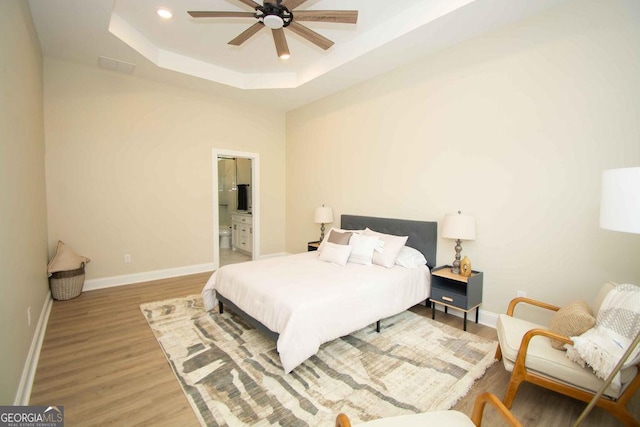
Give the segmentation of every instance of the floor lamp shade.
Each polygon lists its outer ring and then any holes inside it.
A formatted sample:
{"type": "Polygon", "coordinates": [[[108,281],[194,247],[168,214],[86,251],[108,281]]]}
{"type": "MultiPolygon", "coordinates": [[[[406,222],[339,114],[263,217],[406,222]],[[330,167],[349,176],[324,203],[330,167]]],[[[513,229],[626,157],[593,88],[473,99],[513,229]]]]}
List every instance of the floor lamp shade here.
{"type": "Polygon", "coordinates": [[[632,167],[630,168],[612,169],[603,171],[602,176],[600,220],[600,227],[604,229],[623,232],[635,233],[640,234],[640,167],[632,167]]]}

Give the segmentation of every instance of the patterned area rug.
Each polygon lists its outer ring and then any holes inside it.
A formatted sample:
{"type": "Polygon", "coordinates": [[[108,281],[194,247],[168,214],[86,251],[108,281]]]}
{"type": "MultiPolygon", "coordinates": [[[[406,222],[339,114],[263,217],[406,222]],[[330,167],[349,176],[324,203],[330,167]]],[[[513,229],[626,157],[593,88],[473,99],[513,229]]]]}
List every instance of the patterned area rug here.
{"type": "Polygon", "coordinates": [[[288,374],[283,373],[274,342],[228,311],[223,314],[203,311],[202,298],[198,295],[140,305],[141,309],[163,350],[201,423],[208,426],[308,426],[333,425],[337,414],[344,411],[355,423],[388,416],[437,410],[448,409],[467,393],[473,384],[494,362],[496,343],[408,311],[382,321],[381,333],[375,333],[375,325],[323,345],[318,353],[288,374]]]}

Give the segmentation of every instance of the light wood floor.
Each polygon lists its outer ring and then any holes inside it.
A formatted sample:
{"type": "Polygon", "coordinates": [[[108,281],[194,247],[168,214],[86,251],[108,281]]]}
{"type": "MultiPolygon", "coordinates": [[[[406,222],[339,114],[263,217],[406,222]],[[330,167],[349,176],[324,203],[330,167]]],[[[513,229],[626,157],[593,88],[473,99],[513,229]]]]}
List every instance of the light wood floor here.
{"type": "MultiPolygon", "coordinates": [[[[64,405],[67,426],[112,425],[197,426],[198,422],[172,371],[139,308],[142,303],[199,293],[208,277],[209,273],[86,292],[77,298],[67,301],[54,301],[32,392],[30,405],[64,405]]],[[[525,383],[518,393],[512,411],[523,424],[529,426],[569,426],[579,415],[586,404],[525,383]]],[[[475,396],[484,391],[491,391],[502,399],[509,377],[501,363],[495,363],[454,408],[470,415],[475,396]]],[[[585,421],[584,426],[618,426],[618,421],[597,407],[585,421]]],[[[496,340],[495,330],[469,321],[468,332],[496,340]]],[[[454,315],[437,312],[436,320],[457,327],[462,327],[462,320],[454,315]]],[[[500,418],[488,407],[484,419],[484,426],[503,426],[500,418]]],[[[629,406],[640,416],[640,395],[636,395],[629,406]]],[[[412,311],[430,317],[430,309],[417,305],[412,311]]]]}

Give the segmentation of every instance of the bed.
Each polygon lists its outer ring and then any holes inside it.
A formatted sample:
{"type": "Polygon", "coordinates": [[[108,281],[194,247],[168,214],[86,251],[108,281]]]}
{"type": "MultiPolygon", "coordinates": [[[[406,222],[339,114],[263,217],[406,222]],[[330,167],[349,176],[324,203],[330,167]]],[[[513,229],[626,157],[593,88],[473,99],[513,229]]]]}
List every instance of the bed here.
{"type": "Polygon", "coordinates": [[[405,245],[421,252],[428,263],[411,269],[397,265],[387,268],[377,265],[362,265],[349,262],[342,266],[320,260],[321,253],[309,252],[224,266],[214,272],[203,289],[202,294],[206,310],[213,310],[217,304],[221,315],[225,307],[239,315],[250,324],[277,340],[277,349],[284,370],[287,374],[317,352],[322,344],[377,323],[379,331],[380,320],[393,316],[427,299],[430,293],[430,270],[436,262],[437,222],[430,222],[348,215],[342,215],[340,228],[346,230],[362,230],[367,228],[384,234],[408,237],[405,245]]]}

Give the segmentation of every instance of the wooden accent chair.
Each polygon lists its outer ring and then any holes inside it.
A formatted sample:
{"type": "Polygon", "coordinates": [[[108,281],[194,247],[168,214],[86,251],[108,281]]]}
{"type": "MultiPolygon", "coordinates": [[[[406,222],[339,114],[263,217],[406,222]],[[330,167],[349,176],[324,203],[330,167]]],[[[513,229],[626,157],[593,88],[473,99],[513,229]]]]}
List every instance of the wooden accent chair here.
{"type": "MultiPolygon", "coordinates": [[[[463,427],[480,427],[483,414],[486,403],[492,405],[509,425],[515,427],[521,427],[521,424],[494,394],[486,392],[479,395],[475,401],[471,419],[461,412],[452,410],[444,411],[437,411],[418,414],[405,415],[374,420],[357,425],[365,427],[396,427],[401,426],[405,427],[432,426],[463,427]]],[[[340,413],[336,418],[336,427],[351,427],[350,421],[347,415],[340,413]]]]}
{"type": "MultiPolygon", "coordinates": [[[[551,338],[572,345],[570,338],[549,331],[547,327],[515,317],[514,312],[518,303],[527,304],[553,311],[558,311],[560,307],[528,298],[520,297],[511,300],[506,314],[500,314],[496,326],[499,343],[496,353],[496,360],[502,360],[506,369],[512,373],[503,401],[507,408],[511,408],[520,384],[525,381],[583,401],[588,402],[597,395],[595,405],[607,410],[626,426],[640,426],[640,424],[625,407],[640,385],[640,365],[629,367],[620,371],[622,380],[622,388],[617,391],[608,384],[604,391],[600,391],[605,382],[596,376],[590,367],[582,367],[568,358],[563,350],[558,350],[552,347],[551,338]]],[[[608,283],[603,286],[591,307],[595,317],[606,295],[615,285],[608,283]]]]}

